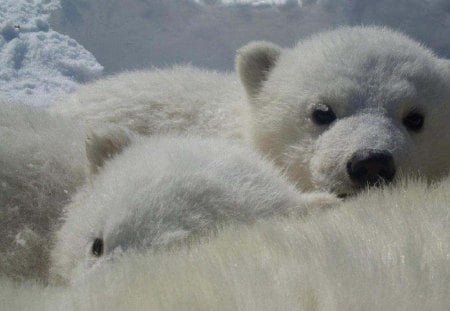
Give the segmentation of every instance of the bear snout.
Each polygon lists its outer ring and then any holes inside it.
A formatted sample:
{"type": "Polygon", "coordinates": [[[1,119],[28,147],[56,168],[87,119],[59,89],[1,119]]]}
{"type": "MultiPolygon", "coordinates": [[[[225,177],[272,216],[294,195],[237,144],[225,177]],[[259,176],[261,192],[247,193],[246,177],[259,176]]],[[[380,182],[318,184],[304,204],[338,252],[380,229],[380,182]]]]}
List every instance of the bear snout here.
{"type": "Polygon", "coordinates": [[[362,149],[355,152],[351,157],[350,161],[347,162],[347,172],[351,180],[359,187],[372,186],[377,186],[384,183],[390,183],[394,178],[396,171],[393,157],[391,153],[385,150],[369,149],[362,149]]]}

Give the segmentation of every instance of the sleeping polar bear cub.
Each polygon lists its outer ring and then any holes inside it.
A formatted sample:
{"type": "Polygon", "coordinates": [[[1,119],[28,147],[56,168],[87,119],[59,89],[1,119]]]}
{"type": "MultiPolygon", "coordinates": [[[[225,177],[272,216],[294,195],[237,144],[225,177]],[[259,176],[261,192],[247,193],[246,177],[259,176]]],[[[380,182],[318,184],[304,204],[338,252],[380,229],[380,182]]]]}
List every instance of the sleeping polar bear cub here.
{"type": "MultiPolygon", "coordinates": [[[[229,222],[248,223],[271,216],[295,215],[300,216],[307,212],[307,207],[324,207],[339,203],[337,199],[326,193],[301,194],[281,176],[271,164],[247,148],[218,139],[154,137],[145,139],[136,138],[134,143],[98,170],[98,175],[77,194],[66,208],[66,221],[58,233],[52,256],[52,270],[56,280],[64,281],[77,279],[103,258],[112,258],[128,249],[143,249],[163,247],[216,230],[222,225],[229,222]]],[[[93,137],[88,145],[88,154],[103,149],[101,145],[110,146],[109,136],[93,137]]],[[[88,156],[92,160],[98,157],[88,156]]]]}
{"type": "Polygon", "coordinates": [[[426,183],[414,181],[407,184],[400,183],[393,188],[375,189],[345,202],[340,206],[300,219],[292,217],[280,219],[266,219],[253,225],[226,225],[213,237],[208,236],[205,241],[165,251],[130,252],[119,259],[100,265],[73,286],[62,288],[38,284],[31,282],[16,284],[0,278],[0,296],[2,300],[2,310],[94,310],[103,311],[156,310],[167,311],[192,310],[246,310],[250,311],[297,310],[313,311],[322,310],[362,310],[366,311],[397,310],[419,311],[430,310],[448,311],[450,303],[450,227],[448,223],[450,195],[450,178],[429,188],[426,183]]]}
{"type": "Polygon", "coordinates": [[[406,36],[385,28],[369,27],[347,27],[311,37],[291,49],[284,49],[266,42],[253,42],[237,51],[236,66],[245,93],[241,91],[233,75],[213,73],[191,68],[177,68],[166,70],[122,74],[86,86],[53,108],[54,112],[82,119],[94,126],[102,122],[119,124],[139,133],[149,135],[160,132],[194,132],[201,135],[217,136],[246,141],[271,159],[303,190],[319,189],[332,192],[343,197],[356,193],[368,185],[375,185],[396,180],[401,175],[418,173],[433,180],[448,173],[450,165],[450,114],[450,62],[437,57],[429,50],[406,36]]]}
{"type": "Polygon", "coordinates": [[[67,299],[81,310],[92,309],[93,305],[98,310],[181,310],[218,310],[304,310],[308,311],[329,310],[362,310],[366,311],[397,310],[419,311],[428,310],[448,311],[450,303],[450,229],[448,222],[450,195],[450,179],[427,188],[427,183],[414,181],[398,183],[394,189],[378,189],[364,193],[354,199],[348,200],[338,207],[300,219],[267,219],[252,225],[227,225],[213,238],[201,243],[165,252],[130,253],[112,262],[102,265],[74,287],[67,299]]]}

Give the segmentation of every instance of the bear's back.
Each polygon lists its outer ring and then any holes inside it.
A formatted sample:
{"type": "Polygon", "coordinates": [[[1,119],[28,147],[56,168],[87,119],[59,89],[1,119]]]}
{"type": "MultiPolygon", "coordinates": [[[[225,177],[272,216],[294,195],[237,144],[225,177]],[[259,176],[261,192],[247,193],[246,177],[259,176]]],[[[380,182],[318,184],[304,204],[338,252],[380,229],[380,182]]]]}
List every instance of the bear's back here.
{"type": "Polygon", "coordinates": [[[81,120],[93,127],[99,126],[103,123],[115,124],[144,135],[189,133],[204,136],[217,136],[236,139],[241,137],[242,133],[239,129],[242,123],[242,111],[245,106],[243,102],[241,87],[238,81],[233,74],[208,71],[187,66],[182,66],[161,70],[127,72],[88,84],[50,108],[51,112],[81,120]]]}

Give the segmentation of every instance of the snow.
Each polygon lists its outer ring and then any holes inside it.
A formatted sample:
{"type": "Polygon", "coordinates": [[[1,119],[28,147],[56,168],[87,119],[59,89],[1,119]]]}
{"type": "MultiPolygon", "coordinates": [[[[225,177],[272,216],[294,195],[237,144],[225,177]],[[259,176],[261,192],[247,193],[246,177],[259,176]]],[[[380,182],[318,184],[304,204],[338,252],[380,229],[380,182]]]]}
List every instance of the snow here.
{"type": "MultiPolygon", "coordinates": [[[[236,4],[240,4],[245,3],[243,4],[260,5],[276,5],[285,4],[285,3],[290,0],[222,0],[224,1],[220,1],[224,4],[231,5],[236,4]]],[[[204,1],[200,0],[196,0],[197,3],[208,2],[208,0],[204,1]]],[[[300,5],[303,1],[299,0],[298,2],[300,5]]]]}
{"type": "Polygon", "coordinates": [[[183,63],[220,70],[233,70],[235,50],[252,40],[266,40],[288,47],[312,34],[342,25],[385,25],[406,33],[434,50],[440,56],[450,58],[450,0],[378,0],[222,0],[130,0],[124,1],[92,0],[0,0],[0,96],[37,105],[50,105],[55,98],[75,90],[80,83],[88,82],[101,76],[127,70],[167,66],[183,63]]]}
{"type": "Polygon", "coordinates": [[[53,13],[50,22],[54,29],[73,38],[94,54],[99,61],[105,68],[105,73],[110,74],[126,70],[168,66],[173,64],[188,63],[197,66],[221,70],[233,70],[235,50],[252,40],[266,40],[288,47],[293,45],[299,40],[318,32],[331,29],[341,25],[386,25],[399,30],[423,42],[442,56],[450,57],[450,0],[410,0],[406,1],[390,0],[305,0],[263,1],[248,1],[223,0],[224,5],[218,0],[199,0],[195,1],[179,0],[133,0],[121,1],[99,0],[62,0],[60,8],[53,13]]]}
{"type": "Polygon", "coordinates": [[[292,45],[300,38],[327,28],[334,19],[324,10],[305,12],[300,5],[270,6],[256,6],[240,3],[233,5],[202,5],[188,0],[133,0],[121,1],[99,0],[62,0],[60,9],[53,13],[49,22],[55,30],[73,38],[96,56],[99,61],[105,68],[105,73],[110,74],[126,70],[168,66],[173,64],[190,63],[195,66],[224,70],[233,69],[235,50],[252,40],[267,40],[286,46],[292,45]]]}
{"type": "Polygon", "coordinates": [[[74,40],[51,29],[48,22],[51,11],[59,8],[59,2],[54,0],[29,0],[25,1],[9,0],[1,0],[0,6],[0,95],[2,99],[24,102],[36,106],[43,106],[50,105],[57,97],[75,90],[80,82],[86,82],[101,76],[103,68],[96,60],[94,56],[74,40]]]}

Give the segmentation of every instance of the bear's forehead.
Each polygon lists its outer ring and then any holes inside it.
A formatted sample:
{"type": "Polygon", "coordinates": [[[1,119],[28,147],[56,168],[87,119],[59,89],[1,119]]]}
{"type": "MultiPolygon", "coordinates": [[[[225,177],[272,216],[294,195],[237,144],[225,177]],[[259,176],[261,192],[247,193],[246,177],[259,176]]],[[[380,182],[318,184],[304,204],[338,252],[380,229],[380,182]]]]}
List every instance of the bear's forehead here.
{"type": "Polygon", "coordinates": [[[327,77],[332,78],[338,76],[350,79],[357,79],[360,81],[370,81],[383,80],[388,77],[392,79],[395,78],[405,78],[416,79],[422,76],[433,74],[436,70],[436,58],[430,53],[413,42],[410,44],[388,46],[388,42],[381,43],[365,41],[354,39],[333,44],[329,43],[323,47],[322,42],[313,41],[308,44],[300,46],[287,53],[285,60],[281,60],[280,63],[283,67],[287,66],[303,76],[313,75],[320,75],[322,79],[327,77]]]}
{"type": "Polygon", "coordinates": [[[387,57],[414,58],[418,57],[427,58],[434,58],[433,52],[423,46],[419,43],[402,34],[389,29],[374,27],[359,27],[351,28],[345,27],[340,29],[315,35],[308,39],[300,42],[293,50],[298,51],[305,55],[312,55],[337,56],[348,55],[350,60],[359,55],[369,55],[373,54],[380,58],[387,57]]]}
{"type": "Polygon", "coordinates": [[[406,101],[416,101],[424,104],[434,100],[439,100],[446,88],[441,69],[437,58],[429,51],[410,39],[399,34],[387,31],[380,34],[369,28],[369,32],[360,31],[355,34],[343,34],[339,31],[316,37],[300,44],[294,49],[285,51],[266,84],[266,91],[283,100],[288,90],[290,98],[297,98],[301,103],[304,99],[313,98],[320,98],[352,103],[353,108],[359,105],[368,106],[392,105],[406,101]],[[370,38],[372,31],[374,38],[370,38]]]}

